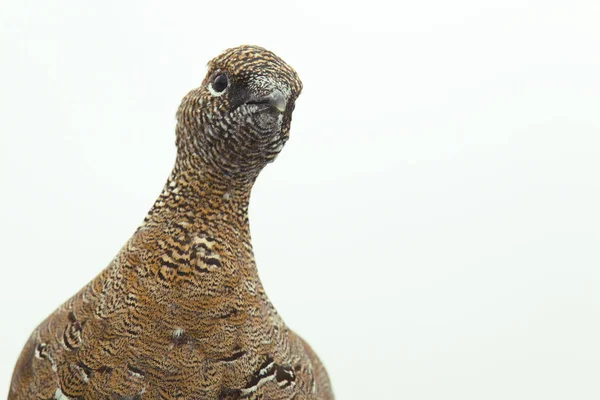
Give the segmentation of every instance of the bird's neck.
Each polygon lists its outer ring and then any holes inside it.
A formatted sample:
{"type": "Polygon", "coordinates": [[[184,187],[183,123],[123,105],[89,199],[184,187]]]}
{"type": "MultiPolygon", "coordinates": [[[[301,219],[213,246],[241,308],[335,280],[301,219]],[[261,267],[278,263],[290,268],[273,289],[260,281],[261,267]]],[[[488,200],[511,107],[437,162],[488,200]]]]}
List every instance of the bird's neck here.
{"type": "Polygon", "coordinates": [[[192,247],[198,240],[219,243],[218,247],[236,252],[235,258],[247,267],[253,269],[255,268],[253,259],[248,216],[249,199],[253,181],[244,183],[231,181],[224,177],[211,173],[209,169],[186,158],[178,158],[174,168],[163,190],[145,219],[142,227],[158,229],[165,232],[165,237],[177,236],[192,247]]]}
{"type": "Polygon", "coordinates": [[[233,302],[243,299],[249,304],[259,305],[266,301],[257,271],[251,244],[248,216],[248,208],[251,185],[236,185],[199,168],[192,168],[184,160],[178,159],[174,169],[160,195],[141,226],[135,233],[119,258],[126,265],[132,262],[136,264],[134,280],[156,304],[169,305],[164,318],[186,318],[176,310],[201,310],[232,307],[233,302]]]}

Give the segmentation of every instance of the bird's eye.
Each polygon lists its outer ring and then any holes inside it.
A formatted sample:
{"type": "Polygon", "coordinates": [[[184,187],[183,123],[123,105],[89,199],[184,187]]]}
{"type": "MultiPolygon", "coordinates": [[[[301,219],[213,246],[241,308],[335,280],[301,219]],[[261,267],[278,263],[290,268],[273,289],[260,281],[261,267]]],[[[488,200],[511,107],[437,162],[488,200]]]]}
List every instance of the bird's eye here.
{"type": "Polygon", "coordinates": [[[228,84],[228,79],[226,74],[224,73],[219,73],[214,79],[212,85],[214,91],[218,93],[222,92],[227,88],[228,84]]]}

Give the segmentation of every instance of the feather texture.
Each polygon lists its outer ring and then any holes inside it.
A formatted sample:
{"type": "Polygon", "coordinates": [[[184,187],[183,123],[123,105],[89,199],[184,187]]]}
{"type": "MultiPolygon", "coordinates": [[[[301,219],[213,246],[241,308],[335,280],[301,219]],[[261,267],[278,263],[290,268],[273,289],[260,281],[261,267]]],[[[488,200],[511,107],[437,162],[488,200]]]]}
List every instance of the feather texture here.
{"type": "Polygon", "coordinates": [[[256,46],[243,46],[227,50],[210,62],[208,74],[200,87],[191,91],[183,100],[177,114],[177,157],[174,168],[163,190],[140,227],[101,273],[37,327],[26,344],[14,370],[9,400],[36,399],[334,399],[327,374],[316,355],[304,341],[288,329],[267,297],[258,275],[253,255],[248,222],[248,203],[252,186],[261,169],[275,158],[287,140],[294,103],[302,87],[296,72],[273,53],[256,46]],[[218,76],[218,85],[212,86],[218,76]]]}

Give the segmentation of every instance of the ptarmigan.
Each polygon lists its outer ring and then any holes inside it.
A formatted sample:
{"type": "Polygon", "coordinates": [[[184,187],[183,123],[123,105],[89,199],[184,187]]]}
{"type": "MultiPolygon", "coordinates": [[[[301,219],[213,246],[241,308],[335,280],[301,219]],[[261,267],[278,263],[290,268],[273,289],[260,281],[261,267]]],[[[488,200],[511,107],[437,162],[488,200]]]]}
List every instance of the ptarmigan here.
{"type": "Polygon", "coordinates": [[[294,103],[303,86],[295,71],[272,52],[256,46],[241,46],[226,51],[208,63],[209,71],[201,86],[185,96],[178,110],[176,132],[177,155],[174,168],[163,190],[142,224],[109,265],[97,277],[48,317],[33,333],[24,348],[14,371],[8,399],[202,399],[333,399],[328,376],[322,364],[309,346],[286,326],[266,296],[255,267],[248,223],[248,205],[251,188],[261,169],[275,158],[287,141],[294,103]]]}

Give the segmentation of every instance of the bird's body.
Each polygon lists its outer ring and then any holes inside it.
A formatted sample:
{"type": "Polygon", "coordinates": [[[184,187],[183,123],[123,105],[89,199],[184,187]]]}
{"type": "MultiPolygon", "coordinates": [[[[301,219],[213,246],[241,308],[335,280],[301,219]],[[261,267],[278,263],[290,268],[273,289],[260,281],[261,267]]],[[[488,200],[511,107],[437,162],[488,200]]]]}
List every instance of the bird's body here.
{"type": "Polygon", "coordinates": [[[179,109],[177,131],[178,156],[173,170],[162,192],[142,224],[104,271],[45,320],[33,333],[22,352],[14,372],[8,399],[297,399],[333,399],[327,373],[309,346],[285,325],[266,296],[256,270],[248,226],[248,202],[253,182],[264,165],[275,157],[287,139],[294,101],[302,87],[294,71],[273,54],[258,47],[244,46],[229,50],[208,64],[212,69],[201,87],[188,94],[179,109]]]}

